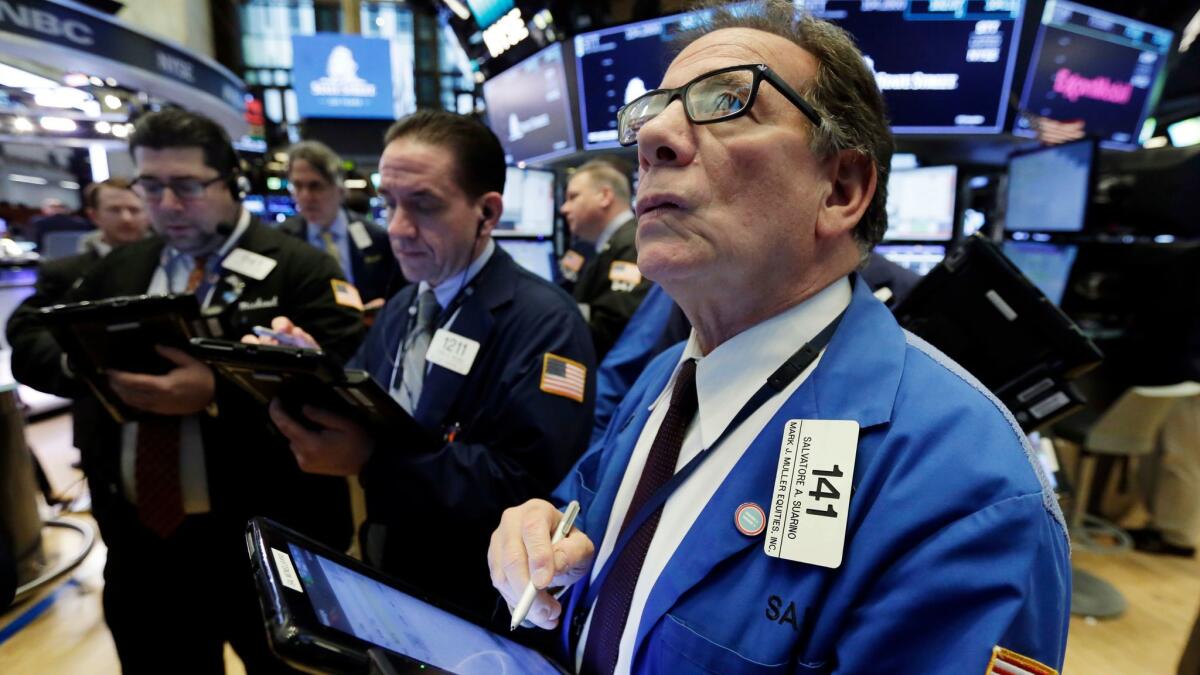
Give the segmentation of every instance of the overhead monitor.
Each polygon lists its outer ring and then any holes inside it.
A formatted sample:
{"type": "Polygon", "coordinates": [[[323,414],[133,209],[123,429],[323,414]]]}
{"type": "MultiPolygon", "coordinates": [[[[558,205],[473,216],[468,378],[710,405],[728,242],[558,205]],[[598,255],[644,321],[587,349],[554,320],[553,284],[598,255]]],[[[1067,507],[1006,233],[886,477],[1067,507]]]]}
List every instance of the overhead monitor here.
{"type": "Polygon", "coordinates": [[[554,232],[555,216],[555,174],[551,171],[508,167],[503,196],[503,214],[492,234],[497,237],[518,236],[552,237],[554,232]]]}
{"type": "Polygon", "coordinates": [[[509,254],[516,262],[527,270],[548,281],[553,282],[556,265],[555,251],[553,242],[549,240],[497,239],[497,244],[509,254]]]}
{"type": "Polygon", "coordinates": [[[567,87],[562,43],[555,43],[487,81],[483,85],[489,124],[504,146],[507,164],[544,161],[576,151],[576,146],[570,97],[567,87]]]}
{"type": "Polygon", "coordinates": [[[1200,144],[1200,117],[1192,117],[1187,119],[1182,120],[1172,123],[1167,126],[1167,134],[1173,146],[1181,147],[1200,144]]]}
{"type": "Polygon", "coordinates": [[[396,115],[391,66],[391,42],[386,39],[331,33],[311,35],[292,36],[294,86],[298,111],[302,118],[394,119],[396,115]]]}
{"type": "Polygon", "coordinates": [[[702,13],[690,12],[578,34],[574,39],[583,147],[587,149],[618,147],[616,115],[618,109],[647,91],[659,87],[670,59],[670,42],[674,36],[695,26],[704,18],[702,13]]]}
{"type": "Polygon", "coordinates": [[[269,221],[282,222],[288,218],[296,214],[294,198],[284,195],[268,195],[265,200],[265,219],[269,221]]]}
{"type": "Polygon", "coordinates": [[[939,264],[945,256],[945,246],[939,245],[903,245],[884,244],[875,246],[874,251],[888,260],[917,274],[923,276],[939,264]]]}
{"type": "MultiPolygon", "coordinates": [[[[1173,38],[1171,31],[1086,6],[1061,0],[1047,0],[1018,106],[1025,113],[1060,121],[1083,121],[1085,134],[1100,138],[1105,147],[1135,149],[1143,123],[1152,105],[1157,82],[1163,73],[1173,38]]],[[[1036,135],[1033,122],[1021,115],[1014,126],[1014,133],[1032,137],[1036,135]]]]}
{"type": "Polygon", "coordinates": [[[514,0],[466,0],[471,14],[480,29],[484,29],[492,25],[508,12],[514,8],[514,0]]]}
{"type": "Polygon", "coordinates": [[[1005,218],[1005,229],[1009,231],[1077,232],[1084,230],[1090,196],[1096,145],[1093,140],[1084,140],[1016,154],[1009,158],[1005,218]]]}
{"type": "Polygon", "coordinates": [[[909,2],[893,0],[797,0],[797,5],[844,28],[854,37],[873,71],[886,103],[893,131],[898,134],[1001,133],[1005,127],[1008,96],[1012,81],[1023,6],[1023,0],[999,0],[960,2],[909,2]]]}
{"type": "Polygon", "coordinates": [[[1005,241],[1002,249],[1006,257],[1055,305],[1061,305],[1071,271],[1077,252],[1077,246],[1045,243],[1005,241]]]}
{"type": "Polygon", "coordinates": [[[265,211],[265,198],[261,195],[247,194],[242,199],[242,205],[250,214],[261,216],[265,211]]]}
{"type": "Polygon", "coordinates": [[[890,241],[949,241],[953,236],[957,183],[957,167],[951,165],[923,167],[889,173],[886,207],[889,225],[883,239],[890,241]]]}

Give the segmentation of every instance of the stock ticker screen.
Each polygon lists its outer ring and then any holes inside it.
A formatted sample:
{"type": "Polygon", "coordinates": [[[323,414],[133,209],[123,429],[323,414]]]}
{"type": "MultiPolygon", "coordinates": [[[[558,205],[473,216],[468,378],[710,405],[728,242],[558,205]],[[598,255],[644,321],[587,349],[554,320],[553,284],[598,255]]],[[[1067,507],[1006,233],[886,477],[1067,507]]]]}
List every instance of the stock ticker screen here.
{"type": "MultiPolygon", "coordinates": [[[[1060,121],[1083,120],[1086,134],[1100,138],[1102,146],[1117,149],[1135,149],[1138,144],[1138,135],[1153,100],[1157,82],[1162,74],[1173,39],[1171,31],[1075,3],[1058,0],[1047,0],[1040,23],[1019,105],[1023,112],[1060,121]]],[[[1022,115],[1014,126],[1014,133],[1031,137],[1035,135],[1032,122],[1022,115]]]]}
{"type": "Polygon", "coordinates": [[[1001,133],[1005,127],[1008,95],[1014,70],[1023,0],[809,0],[796,3],[815,16],[837,23],[855,38],[875,76],[886,103],[893,132],[898,134],[1001,133]]]}
{"type": "Polygon", "coordinates": [[[576,151],[576,147],[569,91],[567,87],[562,43],[555,43],[485,82],[483,86],[489,125],[501,140],[508,164],[543,161],[576,151]]]}

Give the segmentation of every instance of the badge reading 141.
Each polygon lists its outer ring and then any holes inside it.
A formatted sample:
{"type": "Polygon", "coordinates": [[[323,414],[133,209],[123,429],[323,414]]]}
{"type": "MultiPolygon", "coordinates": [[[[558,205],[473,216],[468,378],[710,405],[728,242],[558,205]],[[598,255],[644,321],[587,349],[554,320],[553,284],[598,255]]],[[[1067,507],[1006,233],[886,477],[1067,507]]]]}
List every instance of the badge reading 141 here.
{"type": "Polygon", "coordinates": [[[769,520],[764,539],[764,550],[768,556],[831,568],[838,568],[842,561],[859,427],[856,421],[795,419],[787,421],[784,430],[772,501],[769,510],[769,520]]]}

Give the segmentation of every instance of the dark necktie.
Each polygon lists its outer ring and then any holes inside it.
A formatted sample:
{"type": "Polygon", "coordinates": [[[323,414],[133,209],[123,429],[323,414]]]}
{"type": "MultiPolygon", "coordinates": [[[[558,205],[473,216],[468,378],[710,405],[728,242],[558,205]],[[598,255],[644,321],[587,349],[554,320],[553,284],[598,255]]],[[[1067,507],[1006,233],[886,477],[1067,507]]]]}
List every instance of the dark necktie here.
{"type": "Polygon", "coordinates": [[[415,413],[420,399],[426,367],[426,357],[436,326],[436,321],[441,309],[433,289],[427,289],[419,296],[416,322],[411,332],[405,339],[409,340],[407,349],[403,351],[401,385],[398,401],[405,410],[411,414],[415,413]]]}
{"type": "MultiPolygon", "coordinates": [[[[643,524],[614,561],[596,602],[583,655],[581,672],[586,675],[608,675],[614,672],[621,639],[628,619],[633,595],[648,549],[661,517],[663,507],[661,505],[643,524]]],[[[623,534],[630,521],[657,490],[674,475],[686,430],[697,411],[697,397],[695,385],[696,360],[690,359],[680,365],[673,388],[670,404],[651,447],[640,479],[618,535],[623,534]]]]}
{"type": "MultiPolygon", "coordinates": [[[[180,466],[180,418],[173,416],[151,416],[140,421],[137,435],[135,467],[135,478],[138,517],[141,523],[161,538],[169,537],[184,520],[180,466]]],[[[194,257],[194,266],[187,279],[186,292],[191,293],[196,291],[206,274],[207,255],[194,257]]]]}

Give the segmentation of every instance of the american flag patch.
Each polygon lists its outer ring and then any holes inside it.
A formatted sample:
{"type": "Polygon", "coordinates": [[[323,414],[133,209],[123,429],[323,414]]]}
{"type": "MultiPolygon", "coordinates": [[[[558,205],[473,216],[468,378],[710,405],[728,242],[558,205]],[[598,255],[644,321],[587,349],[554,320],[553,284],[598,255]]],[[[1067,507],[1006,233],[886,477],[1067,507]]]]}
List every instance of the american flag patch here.
{"type": "Polygon", "coordinates": [[[364,308],[360,295],[355,286],[345,281],[337,279],[331,279],[331,282],[334,298],[337,304],[354,308],[362,311],[364,308]]]}
{"type": "Polygon", "coordinates": [[[985,675],[1058,675],[1058,671],[1030,658],[999,646],[995,646],[985,675]]]}
{"type": "Polygon", "coordinates": [[[561,396],[582,402],[584,398],[587,368],[582,364],[551,353],[545,353],[544,358],[540,384],[540,389],[546,393],[561,396]]]}

